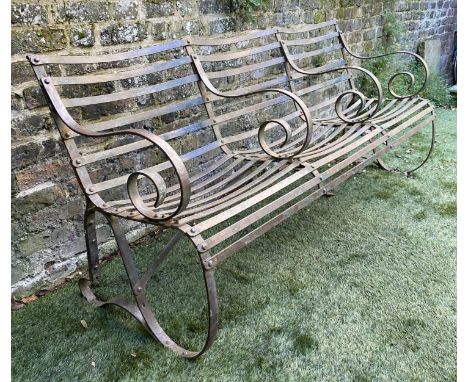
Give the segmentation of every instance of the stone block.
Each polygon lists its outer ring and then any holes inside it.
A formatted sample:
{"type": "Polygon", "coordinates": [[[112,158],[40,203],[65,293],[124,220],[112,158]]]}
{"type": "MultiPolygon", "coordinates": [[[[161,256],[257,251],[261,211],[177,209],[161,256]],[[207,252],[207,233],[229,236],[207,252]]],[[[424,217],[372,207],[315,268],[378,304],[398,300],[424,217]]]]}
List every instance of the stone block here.
{"type": "Polygon", "coordinates": [[[210,33],[224,33],[232,31],[235,31],[236,27],[236,23],[234,19],[230,17],[221,17],[213,20],[209,22],[209,29],[210,33]]]}
{"type": "Polygon", "coordinates": [[[123,19],[128,20],[133,20],[138,18],[138,9],[139,1],[135,0],[119,0],[112,5],[112,13],[115,20],[123,19]]]}
{"type": "Polygon", "coordinates": [[[66,38],[64,28],[53,27],[55,28],[44,28],[31,30],[17,29],[12,30],[11,37],[11,54],[26,53],[38,53],[64,49],[66,46],[66,38]]]}
{"type": "Polygon", "coordinates": [[[201,1],[199,5],[199,9],[202,14],[223,14],[230,13],[231,11],[231,1],[229,0],[204,0],[206,1],[201,1]]]}
{"type": "Polygon", "coordinates": [[[87,1],[81,1],[74,3],[64,2],[52,8],[52,13],[53,11],[56,23],[73,22],[91,22],[108,21],[110,18],[109,4],[107,2],[87,1]]]}
{"type": "Polygon", "coordinates": [[[146,32],[145,24],[138,22],[137,23],[127,24],[114,24],[103,29],[100,34],[101,44],[102,46],[117,44],[122,44],[135,42],[140,41],[146,38],[147,33],[146,32]]]}
{"type": "Polygon", "coordinates": [[[11,84],[14,85],[20,84],[28,81],[32,81],[36,79],[35,75],[29,62],[25,61],[20,61],[18,62],[11,63],[11,84]]]}
{"type": "Polygon", "coordinates": [[[11,121],[11,134],[13,141],[17,139],[32,135],[38,134],[39,132],[43,132],[50,129],[53,123],[48,115],[34,114],[24,113],[16,113],[12,113],[13,117],[11,121]]]}
{"type": "Polygon", "coordinates": [[[92,26],[88,25],[81,25],[83,26],[78,26],[70,28],[70,44],[75,47],[89,47],[95,45],[95,39],[93,30],[92,26]]]}
{"type": "Polygon", "coordinates": [[[11,5],[11,24],[22,24],[33,25],[44,24],[48,22],[47,11],[46,7],[42,5],[38,4],[19,3],[15,3],[11,5]]]}
{"type": "Polygon", "coordinates": [[[144,6],[146,11],[146,18],[153,18],[169,16],[174,15],[175,11],[175,3],[172,1],[165,1],[152,0],[144,2],[144,6]]]}
{"type": "Polygon", "coordinates": [[[38,86],[35,86],[24,89],[23,94],[24,100],[27,108],[32,109],[40,107],[45,106],[47,105],[47,101],[46,98],[43,93],[41,88],[38,86]]]}

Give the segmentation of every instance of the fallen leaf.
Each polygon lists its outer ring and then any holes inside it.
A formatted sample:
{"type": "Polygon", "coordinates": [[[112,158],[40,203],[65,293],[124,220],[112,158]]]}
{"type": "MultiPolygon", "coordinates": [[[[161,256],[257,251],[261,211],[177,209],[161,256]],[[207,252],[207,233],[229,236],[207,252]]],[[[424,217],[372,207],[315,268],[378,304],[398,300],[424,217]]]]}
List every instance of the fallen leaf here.
{"type": "Polygon", "coordinates": [[[27,304],[34,301],[38,299],[39,298],[35,295],[30,295],[32,296],[25,297],[21,299],[21,303],[22,302],[25,304],[27,304]]]}
{"type": "Polygon", "coordinates": [[[96,365],[94,361],[91,362],[92,367],[96,367],[96,365]]]}
{"type": "Polygon", "coordinates": [[[80,320],[81,325],[86,329],[88,328],[88,325],[86,321],[84,320],[80,320]]]}
{"type": "Polygon", "coordinates": [[[132,352],[131,355],[133,357],[137,357],[137,354],[132,352]]]}

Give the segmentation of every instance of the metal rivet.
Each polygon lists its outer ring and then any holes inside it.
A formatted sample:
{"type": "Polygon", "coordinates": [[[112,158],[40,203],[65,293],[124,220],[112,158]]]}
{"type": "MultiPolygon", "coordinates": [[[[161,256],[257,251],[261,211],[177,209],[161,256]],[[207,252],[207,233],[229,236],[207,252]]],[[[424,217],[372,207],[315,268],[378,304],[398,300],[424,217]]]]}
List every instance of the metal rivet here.
{"type": "Polygon", "coordinates": [[[45,79],[44,80],[45,85],[46,84],[50,84],[50,80],[47,78],[45,79]]]}
{"type": "Polygon", "coordinates": [[[210,100],[209,97],[205,97],[205,101],[209,101],[210,100]]]}
{"type": "Polygon", "coordinates": [[[209,267],[213,266],[213,261],[211,260],[209,260],[207,264],[209,265],[207,266],[211,266],[209,267]]]}
{"type": "Polygon", "coordinates": [[[36,57],[34,57],[33,60],[34,63],[38,63],[41,61],[36,57]]]}
{"type": "Polygon", "coordinates": [[[225,140],[224,139],[220,139],[220,144],[224,144],[225,142],[225,140]]]}
{"type": "Polygon", "coordinates": [[[213,119],[213,123],[217,123],[217,120],[215,119],[213,119]]]}
{"type": "Polygon", "coordinates": [[[89,190],[89,192],[94,192],[95,190],[95,188],[94,187],[90,187],[89,190]]]}
{"type": "Polygon", "coordinates": [[[207,248],[206,244],[202,244],[201,247],[202,250],[206,250],[207,248]]]}
{"type": "Polygon", "coordinates": [[[82,163],[81,159],[77,159],[75,160],[76,164],[81,164],[82,163]]]}
{"type": "Polygon", "coordinates": [[[93,244],[96,243],[96,239],[92,239],[91,241],[93,244]]]}
{"type": "Polygon", "coordinates": [[[72,135],[68,132],[64,133],[64,135],[65,138],[70,138],[71,136],[72,135]]]}
{"type": "Polygon", "coordinates": [[[94,265],[93,269],[94,268],[96,270],[100,267],[98,265],[94,265]]]}
{"type": "Polygon", "coordinates": [[[191,228],[190,232],[193,233],[197,232],[196,231],[196,228],[194,227],[192,228],[191,228]]]}
{"type": "Polygon", "coordinates": [[[140,286],[139,286],[135,289],[139,292],[140,292],[144,289],[140,286]]]}
{"type": "Polygon", "coordinates": [[[192,56],[194,60],[198,59],[199,58],[195,55],[192,56]]]}

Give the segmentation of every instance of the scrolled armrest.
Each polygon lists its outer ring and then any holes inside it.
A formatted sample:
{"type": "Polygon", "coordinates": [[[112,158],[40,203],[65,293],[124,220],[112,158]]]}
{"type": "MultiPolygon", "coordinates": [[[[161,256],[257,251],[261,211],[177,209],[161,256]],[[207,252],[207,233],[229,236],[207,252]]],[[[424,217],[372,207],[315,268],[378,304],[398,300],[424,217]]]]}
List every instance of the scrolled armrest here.
{"type": "Polygon", "coordinates": [[[270,156],[277,159],[293,158],[305,150],[309,146],[314,128],[314,122],[307,106],[298,96],[287,90],[278,88],[272,88],[256,90],[251,92],[223,92],[219,90],[212,84],[202,66],[200,61],[196,55],[192,55],[193,62],[196,69],[201,80],[209,91],[218,96],[225,98],[232,98],[243,97],[267,92],[279,93],[291,99],[302,112],[301,116],[306,124],[306,134],[302,145],[297,149],[290,151],[286,151],[278,153],[272,150],[267,144],[264,133],[267,128],[277,125],[281,127],[286,132],[286,137],[280,148],[284,147],[288,143],[292,137],[291,128],[287,121],[280,119],[274,119],[263,122],[259,127],[258,136],[259,143],[264,152],[270,156]]]}
{"type": "Polygon", "coordinates": [[[410,98],[415,96],[421,93],[425,89],[429,73],[429,70],[427,64],[423,58],[417,54],[413,52],[409,51],[397,51],[374,55],[376,56],[362,56],[355,53],[351,51],[346,42],[341,32],[339,32],[340,39],[344,48],[347,53],[356,58],[363,60],[368,60],[380,58],[385,57],[392,55],[408,55],[416,59],[416,60],[422,67],[424,71],[424,80],[422,84],[418,89],[407,95],[401,95],[396,92],[393,87],[394,81],[399,77],[406,77],[410,79],[410,84],[407,89],[413,89],[415,86],[415,76],[411,72],[405,71],[398,72],[393,75],[389,80],[387,86],[389,93],[394,97],[401,100],[406,98],[410,98]]]}
{"type": "Polygon", "coordinates": [[[338,117],[346,123],[365,122],[371,118],[380,110],[383,99],[383,93],[381,84],[375,75],[368,70],[357,66],[345,66],[322,71],[320,72],[314,72],[302,69],[295,63],[288,49],[286,42],[282,40],[280,42],[287,62],[296,72],[307,75],[320,75],[337,71],[348,70],[356,70],[368,76],[374,84],[378,94],[376,103],[372,106],[370,110],[366,110],[366,97],[359,91],[355,89],[350,89],[345,91],[338,96],[335,103],[335,109],[338,117]],[[351,117],[345,114],[343,110],[345,98],[350,95],[359,99],[358,110],[354,111],[351,117]]]}
{"type": "Polygon", "coordinates": [[[42,79],[42,83],[46,92],[49,101],[54,111],[67,127],[73,131],[81,135],[91,137],[107,137],[117,135],[132,135],[144,138],[162,151],[175,170],[179,182],[180,190],[180,200],[178,206],[172,213],[164,215],[157,214],[150,208],[146,206],[138,191],[138,178],[143,175],[152,182],[156,189],[156,200],[154,208],[161,204],[164,200],[166,192],[166,185],[164,179],[156,172],[150,169],[140,170],[131,174],[127,182],[127,187],[131,201],[136,209],[145,217],[154,220],[167,220],[174,217],[185,209],[189,203],[191,192],[191,187],[189,178],[189,174],[183,161],[171,145],[159,136],[144,129],[127,129],[115,131],[106,131],[98,132],[90,130],[77,123],[69,113],[63,103],[56,89],[48,77],[42,79]]]}

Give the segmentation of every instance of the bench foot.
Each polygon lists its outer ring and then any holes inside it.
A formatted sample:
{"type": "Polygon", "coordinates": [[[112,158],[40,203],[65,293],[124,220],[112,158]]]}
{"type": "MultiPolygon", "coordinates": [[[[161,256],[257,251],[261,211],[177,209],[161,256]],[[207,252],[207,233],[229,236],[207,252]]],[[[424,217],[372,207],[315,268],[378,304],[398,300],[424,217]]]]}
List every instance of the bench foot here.
{"type": "Polygon", "coordinates": [[[375,161],[378,166],[382,169],[386,171],[396,173],[400,173],[406,176],[410,177],[412,173],[420,168],[427,162],[431,155],[433,151],[435,143],[435,136],[436,132],[435,127],[435,120],[431,121],[432,127],[431,140],[431,144],[427,154],[424,159],[420,164],[413,168],[409,170],[404,171],[397,167],[393,168],[389,166],[385,163],[381,157],[376,157],[375,161]]]}
{"type": "Polygon", "coordinates": [[[199,351],[188,350],[179,345],[168,336],[162,328],[151,309],[145,293],[145,284],[183,234],[179,230],[170,241],[159,253],[141,276],[139,276],[130,247],[116,217],[104,214],[112,229],[121,255],[134,296],[135,302],[130,302],[122,298],[114,298],[107,301],[100,300],[94,293],[91,288],[98,278],[99,266],[98,261],[97,244],[95,240],[95,234],[94,217],[96,210],[88,204],[87,210],[85,214],[86,238],[88,249],[88,256],[90,280],[80,279],[79,284],[83,297],[94,306],[101,307],[108,305],[115,305],[125,310],[144,326],[151,336],[166,347],[185,358],[194,359],[198,357],[211,347],[218,329],[218,311],[217,294],[214,273],[214,269],[206,269],[202,267],[208,303],[208,330],[207,337],[203,346],[199,351]]]}

